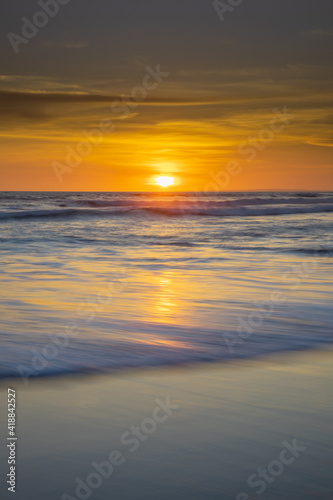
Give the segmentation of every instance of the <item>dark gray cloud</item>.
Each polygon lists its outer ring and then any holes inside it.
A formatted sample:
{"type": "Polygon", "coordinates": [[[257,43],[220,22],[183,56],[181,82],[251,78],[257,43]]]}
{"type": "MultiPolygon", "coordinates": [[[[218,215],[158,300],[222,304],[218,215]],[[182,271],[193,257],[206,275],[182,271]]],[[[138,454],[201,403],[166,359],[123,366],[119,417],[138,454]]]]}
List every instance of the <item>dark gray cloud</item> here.
{"type": "Polygon", "coordinates": [[[109,104],[117,98],[128,98],[133,87],[141,84],[147,64],[154,67],[158,64],[170,74],[166,82],[140,104],[140,120],[154,124],[162,120],[220,120],[286,105],[296,111],[317,110],[315,115],[308,113],[308,120],[314,119],[313,125],[323,125],[331,113],[333,6],[332,0],[245,0],[221,22],[210,0],[78,0],[70,0],[67,5],[60,6],[58,14],[15,54],[7,38],[7,32],[21,33],[23,16],[31,20],[40,7],[36,0],[14,0],[2,4],[0,54],[2,64],[0,78],[0,115],[12,122],[17,120],[40,122],[54,119],[79,126],[90,120],[109,114],[109,104]],[[326,108],[328,115],[322,113],[326,108]]]}
{"type": "Polygon", "coordinates": [[[183,70],[205,70],[249,68],[256,66],[280,67],[290,64],[307,64],[326,65],[332,55],[332,44],[328,43],[327,36],[332,30],[333,6],[331,0],[292,0],[246,0],[227,16],[222,24],[209,0],[111,0],[72,0],[66,5],[61,6],[58,14],[26,45],[22,46],[19,54],[15,55],[6,37],[9,31],[20,33],[23,15],[30,19],[40,8],[35,0],[16,0],[3,5],[3,15],[0,16],[2,71],[10,74],[21,73],[87,79],[111,79],[117,77],[133,81],[138,79],[143,67],[147,64],[161,64],[174,74],[183,70]],[[312,32],[312,37],[303,35],[312,32]]]}

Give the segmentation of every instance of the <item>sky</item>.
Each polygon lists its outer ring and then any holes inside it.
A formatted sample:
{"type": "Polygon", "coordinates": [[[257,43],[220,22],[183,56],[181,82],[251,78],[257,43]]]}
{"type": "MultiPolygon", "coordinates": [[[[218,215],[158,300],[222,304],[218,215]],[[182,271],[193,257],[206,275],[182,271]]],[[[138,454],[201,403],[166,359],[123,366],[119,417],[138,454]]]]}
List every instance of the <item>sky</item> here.
{"type": "Polygon", "coordinates": [[[332,100],[333,4],[331,0],[214,0],[80,0],[14,0],[1,5],[0,134],[1,147],[0,174],[0,190],[53,191],[156,191],[156,176],[171,176],[175,183],[167,189],[184,191],[295,190],[333,190],[333,104],[332,100]]]}

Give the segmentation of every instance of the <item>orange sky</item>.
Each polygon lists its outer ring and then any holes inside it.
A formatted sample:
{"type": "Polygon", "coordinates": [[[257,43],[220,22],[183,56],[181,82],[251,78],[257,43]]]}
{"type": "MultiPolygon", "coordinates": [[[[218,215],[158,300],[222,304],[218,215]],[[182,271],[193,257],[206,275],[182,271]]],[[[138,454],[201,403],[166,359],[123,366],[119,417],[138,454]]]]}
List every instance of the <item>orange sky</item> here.
{"type": "MultiPolygon", "coordinates": [[[[174,176],[176,182],[167,190],[309,190],[333,190],[332,131],[332,104],[330,48],[333,32],[325,26],[328,14],[314,6],[312,2],[295,0],[295,10],[288,12],[288,23],[282,22],[283,4],[267,6],[256,0],[251,7],[244,4],[222,23],[213,8],[195,0],[192,4],[171,2],[167,5],[152,3],[137,10],[133,2],[132,17],[121,3],[112,6],[105,2],[105,10],[98,13],[84,0],[87,11],[80,10],[80,21],[90,28],[84,32],[77,23],[77,7],[70,3],[64,12],[15,55],[9,44],[0,50],[4,63],[0,80],[0,139],[1,145],[0,190],[91,191],[144,191],[157,190],[153,180],[158,175],[174,176]],[[288,119],[275,118],[277,111],[290,113],[288,119]],[[117,13],[119,23],[112,17],[117,13]]],[[[5,29],[20,29],[18,20],[12,27],[8,21],[5,29]]]]}

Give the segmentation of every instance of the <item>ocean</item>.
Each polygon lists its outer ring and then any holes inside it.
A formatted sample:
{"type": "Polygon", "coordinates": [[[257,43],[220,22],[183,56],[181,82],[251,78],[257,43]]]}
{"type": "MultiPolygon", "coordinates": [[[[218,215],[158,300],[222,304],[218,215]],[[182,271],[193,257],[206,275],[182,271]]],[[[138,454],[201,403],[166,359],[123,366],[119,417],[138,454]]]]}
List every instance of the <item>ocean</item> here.
{"type": "Polygon", "coordinates": [[[315,348],[332,343],[332,320],[333,192],[140,193],[76,192],[1,192],[0,197],[0,246],[2,290],[0,300],[1,318],[0,341],[0,376],[31,378],[55,374],[98,372],[122,369],[251,358],[286,351],[315,348]]]}

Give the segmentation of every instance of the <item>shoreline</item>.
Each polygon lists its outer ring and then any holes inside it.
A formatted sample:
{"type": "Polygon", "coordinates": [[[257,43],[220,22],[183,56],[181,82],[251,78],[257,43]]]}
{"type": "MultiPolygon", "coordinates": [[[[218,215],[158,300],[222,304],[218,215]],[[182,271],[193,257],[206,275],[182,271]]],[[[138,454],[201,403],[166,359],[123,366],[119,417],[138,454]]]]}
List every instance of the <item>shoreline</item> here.
{"type": "Polygon", "coordinates": [[[23,382],[24,377],[19,375],[15,376],[0,376],[0,388],[6,385],[9,380],[13,385],[23,381],[22,387],[28,387],[31,382],[48,381],[55,381],[63,379],[77,379],[89,377],[115,377],[125,374],[131,375],[155,372],[168,372],[171,370],[182,370],[180,371],[207,369],[217,367],[219,368],[242,365],[242,366],[260,363],[278,363],[280,359],[285,360],[289,358],[297,359],[298,355],[302,357],[312,353],[329,354],[333,353],[333,345],[330,343],[307,347],[295,350],[289,349],[278,351],[260,353],[246,357],[245,355],[228,359],[222,359],[203,361],[190,361],[150,365],[128,366],[99,370],[98,368],[84,371],[74,371],[49,373],[36,375],[27,378],[28,383],[23,382]]]}
{"type": "MultiPolygon", "coordinates": [[[[117,373],[35,379],[26,387],[16,381],[18,438],[17,498],[24,500],[43,498],[50,500],[79,498],[75,492],[80,484],[79,494],[98,500],[107,498],[161,500],[172,497],[184,500],[251,500],[259,498],[266,500],[305,500],[330,499],[330,447],[333,406],[330,396],[333,377],[331,366],[333,352],[331,348],[318,351],[290,352],[253,360],[197,365],[121,371],[117,373]],[[293,457],[284,450],[293,446],[294,440],[303,450],[291,465],[283,465],[283,472],[265,484],[265,492],[258,496],[260,478],[256,478],[257,489],[248,485],[248,480],[262,467],[270,469],[281,453],[289,460],[293,457]],[[88,485],[99,478],[90,474],[99,474],[101,483],[97,488],[88,485]],[[111,467],[113,472],[107,479],[103,475],[111,467]],[[172,412],[167,414],[168,401],[172,412]]],[[[1,392],[10,385],[9,380],[0,382],[1,392]]],[[[4,430],[5,422],[2,414],[0,424],[4,430]]]]}

